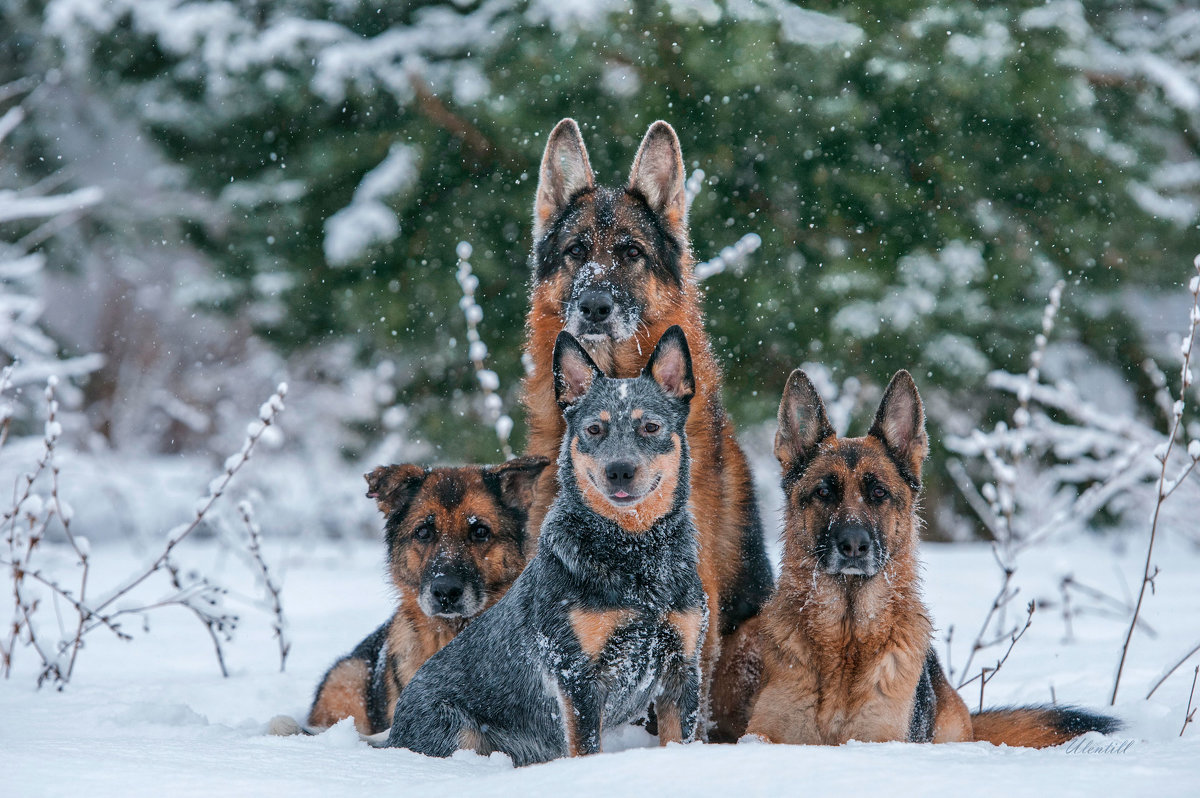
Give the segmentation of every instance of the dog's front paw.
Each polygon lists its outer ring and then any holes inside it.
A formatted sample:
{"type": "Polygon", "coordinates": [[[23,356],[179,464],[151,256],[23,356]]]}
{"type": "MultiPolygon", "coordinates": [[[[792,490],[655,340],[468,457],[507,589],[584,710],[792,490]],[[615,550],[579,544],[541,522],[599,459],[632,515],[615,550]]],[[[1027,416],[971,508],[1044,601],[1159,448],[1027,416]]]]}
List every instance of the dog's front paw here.
{"type": "Polygon", "coordinates": [[[277,715],[270,720],[267,725],[267,734],[273,736],[291,736],[305,734],[305,730],[300,723],[290,716],[284,715],[277,715]]]}

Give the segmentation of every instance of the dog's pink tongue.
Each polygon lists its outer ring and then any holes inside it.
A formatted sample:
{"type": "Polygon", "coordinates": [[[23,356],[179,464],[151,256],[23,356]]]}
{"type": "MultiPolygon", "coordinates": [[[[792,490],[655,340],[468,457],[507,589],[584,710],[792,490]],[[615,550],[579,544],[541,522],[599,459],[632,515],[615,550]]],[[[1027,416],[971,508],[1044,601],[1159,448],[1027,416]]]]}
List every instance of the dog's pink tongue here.
{"type": "Polygon", "coordinates": [[[622,490],[619,490],[613,494],[615,498],[627,498],[631,495],[622,490]]]}

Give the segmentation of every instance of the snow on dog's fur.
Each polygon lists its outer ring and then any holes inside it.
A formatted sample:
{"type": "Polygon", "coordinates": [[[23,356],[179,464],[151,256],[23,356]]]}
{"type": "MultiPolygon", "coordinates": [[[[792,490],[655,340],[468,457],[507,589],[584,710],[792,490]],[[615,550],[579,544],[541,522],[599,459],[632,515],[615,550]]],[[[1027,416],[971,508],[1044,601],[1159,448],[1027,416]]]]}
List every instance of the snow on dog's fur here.
{"type": "Polygon", "coordinates": [[[850,740],[932,742],[985,740],[1015,746],[1042,747],[1056,745],[1088,731],[1112,732],[1121,727],[1115,719],[1064,706],[991,710],[973,715],[947,680],[932,647],[932,626],[922,598],[918,555],[918,505],[922,464],[929,450],[922,403],[909,372],[898,371],[887,388],[867,436],[840,439],[829,424],[823,403],[803,371],[794,371],[781,401],[775,451],[782,468],[786,507],[783,562],[777,593],[743,635],[758,634],[738,647],[742,658],[749,734],[780,744],[841,744],[850,740]],[[761,687],[753,684],[761,672],[761,687]]]}
{"type": "Polygon", "coordinates": [[[374,498],[386,519],[388,570],[400,599],[394,615],[330,668],[317,689],[307,723],[321,729],[350,716],[361,734],[376,734],[388,728],[399,695],[425,661],[452,639],[470,620],[500,599],[527,563],[526,515],[534,483],[549,460],[526,456],[495,466],[432,468],[411,464],[382,466],[367,474],[368,498],[374,498]]]}
{"type": "MultiPolygon", "coordinates": [[[[605,375],[624,379],[640,374],[655,343],[671,325],[680,325],[687,338],[693,361],[697,393],[686,425],[691,453],[692,503],[700,536],[700,573],[708,598],[711,623],[702,649],[706,677],[717,661],[723,639],[756,614],[770,593],[772,578],[748,465],[720,399],[721,373],[704,328],[704,319],[688,236],[684,166],[678,137],[671,125],[661,121],[651,124],[638,150],[625,187],[597,186],[577,124],[568,118],[558,124],[548,138],[540,170],[534,209],[533,281],[525,350],[532,364],[524,395],[529,431],[528,453],[551,457],[558,451],[566,427],[555,397],[552,357],[557,337],[563,329],[574,335],[605,375]]],[[[535,528],[549,508],[558,488],[551,468],[540,479],[530,517],[535,528]]],[[[710,738],[732,740],[718,714],[710,738]]],[[[718,683],[711,688],[718,695],[725,687],[718,683]]]]}
{"type": "Polygon", "coordinates": [[[689,403],[695,391],[688,345],[680,328],[672,327],[664,335],[639,378],[607,379],[569,332],[559,335],[554,356],[555,393],[567,420],[558,463],[559,493],[544,523],[536,555],[505,597],[424,664],[397,702],[389,744],[444,758],[460,748],[508,754],[519,765],[600,751],[601,731],[641,717],[654,701],[661,742],[692,740],[698,727],[700,703],[700,647],[707,621],[707,609],[698,571],[697,533],[689,507],[689,458],[686,433],[689,403]]]}

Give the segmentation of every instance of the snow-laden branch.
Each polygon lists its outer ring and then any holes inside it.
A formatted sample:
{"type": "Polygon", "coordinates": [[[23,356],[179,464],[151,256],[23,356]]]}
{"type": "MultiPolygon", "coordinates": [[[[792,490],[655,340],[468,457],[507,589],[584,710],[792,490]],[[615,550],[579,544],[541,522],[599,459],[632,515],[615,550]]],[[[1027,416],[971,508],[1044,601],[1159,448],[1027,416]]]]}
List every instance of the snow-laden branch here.
{"type": "Polygon", "coordinates": [[[86,187],[66,194],[43,196],[33,196],[10,190],[0,190],[0,223],[24,220],[45,218],[82,210],[95,205],[103,200],[103,191],[97,187],[86,187]]]}
{"type": "Polygon", "coordinates": [[[1159,570],[1153,563],[1153,553],[1163,504],[1200,461],[1200,441],[1194,440],[1187,445],[1187,461],[1172,478],[1168,476],[1170,456],[1180,435],[1187,396],[1192,385],[1191,356],[1197,328],[1200,323],[1200,254],[1192,262],[1197,274],[1190,279],[1189,288],[1192,298],[1187,331],[1181,342],[1180,349],[1181,361],[1179,398],[1172,404],[1172,415],[1166,440],[1154,448],[1154,457],[1162,465],[1158,475],[1157,494],[1151,520],[1143,578],[1123,646],[1114,681],[1110,704],[1115,705],[1125,662],[1147,589],[1152,586],[1159,570]]]}
{"type": "Polygon", "coordinates": [[[477,380],[484,397],[484,406],[487,417],[497,437],[504,457],[510,460],[514,455],[509,439],[513,428],[513,420],[504,410],[502,397],[499,392],[500,384],[498,374],[485,366],[489,348],[479,335],[478,327],[484,316],[482,307],[476,302],[475,294],[479,281],[473,273],[469,260],[473,250],[468,241],[458,243],[456,250],[457,258],[456,278],[463,292],[459,305],[465,316],[467,327],[468,355],[474,367],[477,380]]]}
{"type": "Polygon", "coordinates": [[[756,251],[762,244],[761,237],[755,233],[748,233],[732,245],[723,248],[717,256],[710,260],[699,264],[695,268],[695,273],[697,280],[702,281],[710,277],[724,272],[730,268],[737,268],[747,260],[750,254],[756,251]]]}
{"type": "Polygon", "coordinates": [[[20,105],[9,110],[2,116],[0,116],[0,143],[2,143],[20,124],[24,119],[24,112],[20,105]]]}
{"type": "MultiPolygon", "coordinates": [[[[18,642],[34,650],[42,661],[38,684],[50,679],[62,690],[72,677],[77,658],[89,633],[103,627],[123,641],[133,639],[122,627],[124,616],[140,616],[163,607],[180,607],[189,611],[200,621],[212,641],[223,676],[228,674],[221,640],[229,641],[239,619],[224,609],[223,598],[228,591],[203,575],[185,574],[173,558],[175,548],[203,524],[216,502],[227,490],[234,477],[250,459],[259,440],[283,410],[287,386],[283,383],[260,409],[258,419],[250,424],[242,448],[225,461],[223,472],[211,481],[207,496],[198,503],[193,520],[170,531],[162,550],[150,563],[95,600],[87,594],[91,570],[89,541],[75,534],[71,525],[74,512],[61,496],[55,453],[62,429],[57,416],[56,379],[50,379],[45,392],[47,420],[45,424],[42,451],[32,471],[22,476],[15,488],[13,505],[0,516],[0,527],[6,531],[7,556],[0,563],[10,569],[15,613],[6,641],[0,641],[0,667],[7,678],[18,642]],[[60,579],[32,565],[34,552],[55,518],[78,561],[78,587],[66,587],[60,579]],[[27,585],[34,582],[68,604],[76,613],[75,627],[52,647],[43,641],[34,620],[41,603],[27,585]],[[134,590],[155,575],[167,578],[168,590],[153,601],[130,601],[134,590]],[[50,474],[50,494],[44,497],[33,490],[43,474],[50,474]]],[[[257,527],[244,506],[241,511],[250,531],[250,553],[261,570],[276,619],[275,629],[280,641],[281,668],[288,650],[279,590],[262,559],[257,527]]],[[[0,385],[7,380],[7,369],[0,378],[0,385]]]]}
{"type": "Polygon", "coordinates": [[[287,637],[287,623],[283,612],[281,587],[273,578],[269,568],[263,556],[261,544],[261,528],[254,518],[252,505],[247,499],[237,505],[248,535],[248,550],[261,578],[274,619],[273,630],[279,646],[280,664],[280,673],[285,670],[287,657],[290,651],[291,645],[287,637]]]}

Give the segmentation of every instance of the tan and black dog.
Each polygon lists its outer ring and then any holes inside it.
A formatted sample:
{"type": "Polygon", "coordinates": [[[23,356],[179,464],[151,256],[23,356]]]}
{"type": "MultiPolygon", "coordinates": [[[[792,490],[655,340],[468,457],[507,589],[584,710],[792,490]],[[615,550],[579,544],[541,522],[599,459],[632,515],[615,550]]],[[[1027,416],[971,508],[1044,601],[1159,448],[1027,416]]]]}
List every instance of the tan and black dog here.
{"type": "Polygon", "coordinates": [[[352,717],[360,734],[376,734],[389,727],[398,697],[423,663],[450,641],[473,618],[495,603],[508,589],[526,566],[530,548],[525,526],[534,483],[549,461],[545,458],[523,457],[495,466],[432,468],[409,464],[380,467],[366,475],[369,498],[374,498],[386,518],[388,573],[399,595],[399,605],[393,616],[330,669],[318,687],[308,718],[309,727],[327,727],[346,717],[352,717]]]}
{"type": "MultiPolygon", "coordinates": [[[[565,330],[577,338],[603,373],[612,378],[632,378],[641,372],[657,341],[672,324],[682,327],[691,348],[696,390],[686,427],[691,453],[691,501],[700,535],[700,576],[707,594],[712,620],[702,653],[706,678],[719,655],[721,638],[755,615],[770,593],[772,580],[749,469],[720,398],[721,374],[706,334],[688,234],[684,163],[677,134],[666,121],[652,123],[641,144],[625,187],[597,186],[578,126],[568,118],[558,124],[548,138],[540,170],[534,210],[533,280],[525,350],[533,367],[523,386],[530,432],[527,453],[551,458],[557,453],[566,427],[555,397],[552,357],[557,336],[565,330]]],[[[553,467],[542,474],[530,515],[532,527],[537,527],[558,491],[553,467]]],[[[712,739],[729,739],[718,716],[712,739]]]]}
{"type": "Polygon", "coordinates": [[[761,670],[761,686],[749,717],[747,732],[775,743],[840,744],[850,740],[936,742],[983,740],[1017,746],[1044,747],[1059,744],[1088,731],[1111,732],[1121,727],[1118,720],[1070,707],[1007,708],[971,714],[946,678],[931,645],[932,627],[921,596],[918,556],[918,501],[922,464],[928,450],[922,402],[909,373],[900,370],[890,382],[867,437],[838,439],[828,421],[823,404],[806,375],[798,369],[791,375],[781,403],[775,450],[782,467],[786,509],[783,564],[777,591],[758,619],[758,655],[746,645],[747,691],[752,694],[755,671],[761,670]]]}

